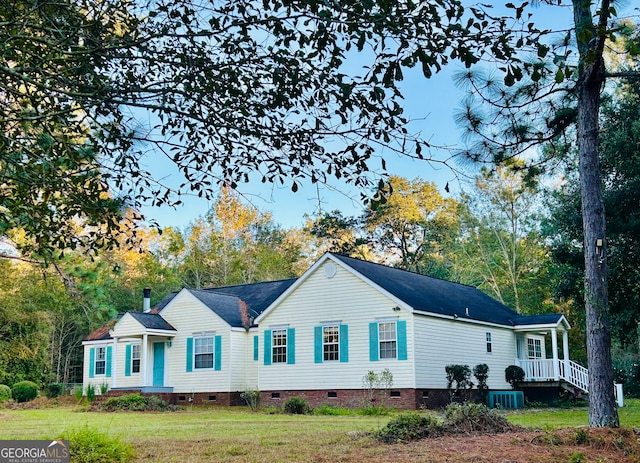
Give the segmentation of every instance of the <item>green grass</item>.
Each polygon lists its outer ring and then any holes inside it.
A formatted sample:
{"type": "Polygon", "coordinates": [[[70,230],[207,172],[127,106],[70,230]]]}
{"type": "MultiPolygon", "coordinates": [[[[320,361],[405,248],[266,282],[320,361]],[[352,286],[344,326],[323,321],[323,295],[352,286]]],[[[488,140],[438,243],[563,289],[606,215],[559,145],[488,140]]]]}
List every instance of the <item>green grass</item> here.
{"type": "Polygon", "coordinates": [[[179,412],[155,413],[141,413],[137,412],[107,413],[86,412],[71,408],[52,408],[32,410],[0,410],[0,433],[4,439],[20,439],[51,438],[61,433],[84,427],[95,428],[113,435],[164,438],[189,439],[204,439],[210,437],[214,432],[217,438],[234,437],[243,434],[259,439],[277,439],[297,434],[301,435],[356,431],[369,431],[382,427],[390,417],[374,417],[357,415],[339,416],[322,416],[255,413],[238,407],[234,408],[187,409],[179,412]]]}
{"type": "MultiPolygon", "coordinates": [[[[554,429],[588,425],[588,407],[576,407],[574,408],[550,408],[528,409],[506,412],[509,420],[513,423],[527,428],[554,429]]],[[[640,426],[640,399],[625,399],[625,407],[618,409],[621,425],[625,427],[640,426]]]]}
{"type": "MultiPolygon", "coordinates": [[[[365,416],[358,414],[338,415],[294,415],[251,412],[244,408],[194,408],[177,412],[157,413],[106,413],[86,412],[81,409],[72,407],[62,407],[30,410],[0,410],[0,434],[6,439],[25,439],[54,437],[61,433],[84,427],[96,428],[113,435],[130,436],[145,436],[158,438],[201,439],[211,436],[213,430],[218,438],[232,437],[247,433],[256,438],[275,439],[293,434],[302,436],[306,433],[347,433],[351,431],[372,431],[385,425],[394,414],[387,416],[365,416]]],[[[541,408],[504,412],[512,423],[529,428],[553,429],[588,425],[588,409],[584,407],[570,408],[541,408]]],[[[640,426],[640,399],[627,399],[624,408],[619,409],[621,425],[627,427],[640,426]]]]}
{"type": "MultiPolygon", "coordinates": [[[[80,407],[64,407],[28,410],[0,409],[0,435],[4,439],[51,439],[85,429],[99,431],[133,446],[137,454],[136,462],[163,462],[196,463],[214,461],[270,463],[277,462],[386,461],[379,455],[394,451],[362,436],[383,426],[398,414],[394,412],[386,416],[368,416],[354,413],[334,416],[271,414],[263,411],[252,412],[245,408],[189,408],[176,412],[155,413],[125,412],[110,413],[85,411],[80,407]],[[324,455],[320,461],[318,455],[324,455]]],[[[587,408],[554,409],[550,408],[504,412],[510,421],[525,427],[547,430],[588,425],[587,408]]],[[[640,426],[640,400],[628,400],[625,408],[619,410],[622,425],[626,427],[640,426]]],[[[422,461],[417,457],[405,461],[422,461]]]]}

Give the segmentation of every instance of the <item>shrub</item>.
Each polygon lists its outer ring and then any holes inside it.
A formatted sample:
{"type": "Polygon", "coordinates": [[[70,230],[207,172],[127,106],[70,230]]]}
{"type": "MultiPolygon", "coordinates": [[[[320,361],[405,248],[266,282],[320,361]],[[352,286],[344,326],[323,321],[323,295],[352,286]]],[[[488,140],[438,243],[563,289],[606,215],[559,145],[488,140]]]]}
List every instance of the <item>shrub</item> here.
{"type": "Polygon", "coordinates": [[[311,411],[307,401],[301,398],[297,397],[292,397],[285,402],[284,409],[285,412],[291,414],[306,414],[311,411]]]}
{"type": "Polygon", "coordinates": [[[521,385],[525,378],[525,374],[524,370],[520,367],[516,365],[509,365],[505,370],[505,380],[511,385],[513,389],[517,389],[521,385]]]}
{"type": "Polygon", "coordinates": [[[130,461],[134,458],[135,454],[131,445],[121,442],[118,438],[112,437],[88,428],[73,431],[60,437],[65,440],[69,440],[71,461],[78,463],[126,463],[130,461]]]}
{"type": "Polygon", "coordinates": [[[95,400],[96,394],[96,390],[94,385],[92,384],[88,384],[86,390],[87,401],[92,402],[95,400]]]}
{"type": "Polygon", "coordinates": [[[446,407],[445,412],[445,420],[444,425],[449,432],[456,434],[460,433],[471,434],[493,434],[510,431],[514,429],[507,419],[496,411],[487,407],[483,404],[478,404],[466,402],[462,404],[453,403],[446,407]]]}
{"type": "Polygon", "coordinates": [[[449,391],[451,397],[455,396],[460,389],[469,389],[473,387],[473,384],[470,379],[471,375],[471,368],[467,365],[447,365],[445,369],[447,381],[447,388],[449,391]],[[453,387],[455,382],[455,388],[453,387]]]}
{"type": "Polygon", "coordinates": [[[387,367],[379,373],[370,370],[363,376],[362,381],[363,387],[366,391],[366,400],[365,407],[375,405],[377,402],[379,407],[384,407],[384,399],[385,395],[384,392],[390,389],[393,385],[393,374],[387,367]],[[381,396],[381,400],[377,401],[376,395],[381,396]],[[383,394],[377,394],[377,392],[383,392],[383,394]]]}
{"type": "Polygon", "coordinates": [[[435,418],[416,412],[408,412],[400,415],[388,423],[376,433],[376,437],[380,440],[386,443],[405,442],[422,438],[436,436],[441,434],[441,426],[435,418]]]}
{"type": "Polygon", "coordinates": [[[101,395],[104,395],[108,393],[109,388],[109,384],[107,383],[102,383],[100,386],[100,391],[101,395]]]}
{"type": "Polygon", "coordinates": [[[56,398],[61,396],[64,390],[64,386],[62,384],[58,383],[50,383],[45,386],[45,394],[47,398],[56,398]]]}
{"type": "Polygon", "coordinates": [[[145,397],[139,393],[135,393],[131,394],[127,394],[117,397],[112,397],[108,399],[102,404],[100,408],[105,411],[162,411],[173,410],[172,405],[156,396],[145,397]]]}
{"type": "Polygon", "coordinates": [[[27,402],[33,400],[37,397],[38,393],[38,386],[34,382],[28,381],[22,381],[13,385],[12,390],[12,396],[18,403],[27,402]]]}
{"type": "Polygon", "coordinates": [[[0,402],[4,402],[10,400],[12,397],[11,389],[8,385],[0,384],[0,402]]]}
{"type": "Polygon", "coordinates": [[[256,389],[248,389],[241,393],[241,397],[252,411],[256,411],[259,407],[260,395],[260,391],[256,389]]]}
{"type": "Polygon", "coordinates": [[[479,364],[474,367],[473,372],[474,376],[477,381],[477,387],[481,397],[482,402],[486,404],[488,400],[488,395],[489,389],[487,384],[489,368],[487,364],[479,364]]]}
{"type": "Polygon", "coordinates": [[[80,387],[75,387],[74,390],[74,395],[76,399],[78,402],[82,401],[83,397],[83,389],[80,385],[80,387]]]}

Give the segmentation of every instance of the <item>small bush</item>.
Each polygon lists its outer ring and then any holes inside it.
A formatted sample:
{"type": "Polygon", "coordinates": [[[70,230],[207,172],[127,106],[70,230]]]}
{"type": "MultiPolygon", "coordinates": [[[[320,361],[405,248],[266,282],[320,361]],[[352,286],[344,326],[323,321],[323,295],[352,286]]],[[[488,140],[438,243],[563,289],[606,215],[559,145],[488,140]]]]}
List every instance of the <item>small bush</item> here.
{"type": "Polygon", "coordinates": [[[477,381],[477,388],[480,394],[481,399],[483,403],[487,404],[488,402],[489,388],[487,384],[489,368],[487,364],[477,364],[473,369],[473,374],[477,381]]]}
{"type": "Polygon", "coordinates": [[[291,414],[307,414],[311,411],[307,401],[301,398],[297,397],[292,397],[285,402],[284,409],[285,412],[291,414]]]}
{"type": "Polygon", "coordinates": [[[104,395],[108,393],[109,388],[109,384],[107,383],[102,383],[100,386],[100,391],[101,395],[104,395]]]}
{"type": "Polygon", "coordinates": [[[107,399],[100,407],[102,410],[111,412],[118,411],[162,411],[173,410],[173,407],[167,402],[156,396],[146,397],[138,393],[133,393],[107,399]]]}
{"type": "Polygon", "coordinates": [[[95,400],[96,394],[96,389],[94,385],[92,384],[88,384],[86,390],[87,401],[92,402],[95,400]]]}
{"type": "Polygon", "coordinates": [[[259,407],[260,397],[260,391],[256,389],[248,389],[241,393],[241,397],[252,411],[256,411],[259,407]]]}
{"type": "Polygon", "coordinates": [[[493,434],[507,432],[513,430],[514,426],[509,423],[507,419],[496,411],[487,407],[483,404],[467,403],[460,404],[454,403],[446,407],[445,412],[445,422],[444,424],[448,431],[455,434],[459,433],[472,434],[493,434]]]}
{"type": "Polygon", "coordinates": [[[65,440],[69,440],[71,461],[78,463],[126,463],[134,459],[135,453],[131,445],[122,442],[117,438],[110,437],[107,435],[88,428],[86,428],[65,434],[61,438],[65,440]]]}
{"type": "Polygon", "coordinates": [[[12,390],[12,395],[13,399],[19,403],[26,402],[33,400],[38,396],[38,386],[34,383],[30,381],[22,381],[13,385],[12,390]]]}
{"type": "Polygon", "coordinates": [[[45,386],[45,393],[46,397],[51,399],[56,398],[61,396],[64,390],[64,386],[62,384],[58,383],[50,383],[45,386]]]}
{"type": "Polygon", "coordinates": [[[78,402],[82,401],[83,397],[83,389],[80,385],[80,387],[75,387],[73,393],[74,391],[74,395],[77,401],[78,402]]]}
{"type": "Polygon", "coordinates": [[[447,383],[447,387],[451,398],[457,395],[459,390],[470,389],[474,386],[470,379],[471,377],[471,368],[467,365],[458,365],[454,364],[452,365],[447,365],[445,368],[447,383]]]}
{"type": "Polygon", "coordinates": [[[524,381],[525,377],[525,373],[523,369],[516,365],[509,365],[505,370],[505,380],[511,385],[513,389],[517,389],[524,381]]]}
{"type": "Polygon", "coordinates": [[[423,438],[436,436],[441,434],[441,426],[435,418],[416,412],[408,412],[400,415],[391,421],[376,433],[376,437],[380,440],[386,443],[406,442],[423,438]]]}
{"type": "Polygon", "coordinates": [[[8,385],[0,384],[0,402],[4,402],[10,400],[12,397],[11,389],[8,385]]]}

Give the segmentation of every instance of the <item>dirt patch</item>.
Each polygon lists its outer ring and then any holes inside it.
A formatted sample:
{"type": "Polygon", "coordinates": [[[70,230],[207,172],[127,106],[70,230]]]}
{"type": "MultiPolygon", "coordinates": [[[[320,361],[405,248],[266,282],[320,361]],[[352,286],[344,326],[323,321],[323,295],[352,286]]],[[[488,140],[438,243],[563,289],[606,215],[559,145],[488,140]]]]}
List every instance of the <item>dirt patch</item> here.
{"type": "Polygon", "coordinates": [[[309,441],[296,443],[282,442],[268,444],[250,439],[242,441],[218,439],[190,440],[144,439],[133,442],[138,454],[136,462],[179,462],[183,463],[220,461],[235,462],[283,463],[287,462],[342,463],[370,462],[383,463],[636,463],[640,460],[640,437],[629,429],[605,429],[574,428],[552,431],[522,431],[483,436],[463,435],[429,438],[405,444],[383,444],[369,436],[352,434],[341,439],[326,441],[320,436],[316,439],[310,437],[309,441]]]}
{"type": "Polygon", "coordinates": [[[39,397],[31,401],[20,403],[13,401],[9,401],[2,404],[2,408],[15,410],[45,409],[59,407],[67,407],[77,405],[77,399],[73,396],[66,395],[51,399],[46,397],[39,397]]]}
{"type": "Polygon", "coordinates": [[[489,463],[550,463],[567,462],[578,463],[597,462],[624,463],[638,462],[640,455],[640,438],[633,431],[626,429],[600,429],[578,428],[552,431],[524,431],[485,436],[450,436],[394,446],[395,451],[402,456],[395,461],[409,462],[420,461],[458,463],[466,462],[489,463]],[[416,455],[428,448],[425,460],[416,459],[416,455]]]}

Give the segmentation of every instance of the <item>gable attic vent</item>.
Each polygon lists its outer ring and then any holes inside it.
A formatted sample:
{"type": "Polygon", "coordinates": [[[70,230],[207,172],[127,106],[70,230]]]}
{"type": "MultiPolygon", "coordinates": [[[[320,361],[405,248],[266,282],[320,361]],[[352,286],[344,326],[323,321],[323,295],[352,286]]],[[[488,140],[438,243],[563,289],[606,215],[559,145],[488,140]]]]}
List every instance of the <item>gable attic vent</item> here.
{"type": "Polygon", "coordinates": [[[332,263],[327,263],[324,268],[324,274],[326,278],[332,278],[336,275],[337,270],[336,266],[332,263]]]}

